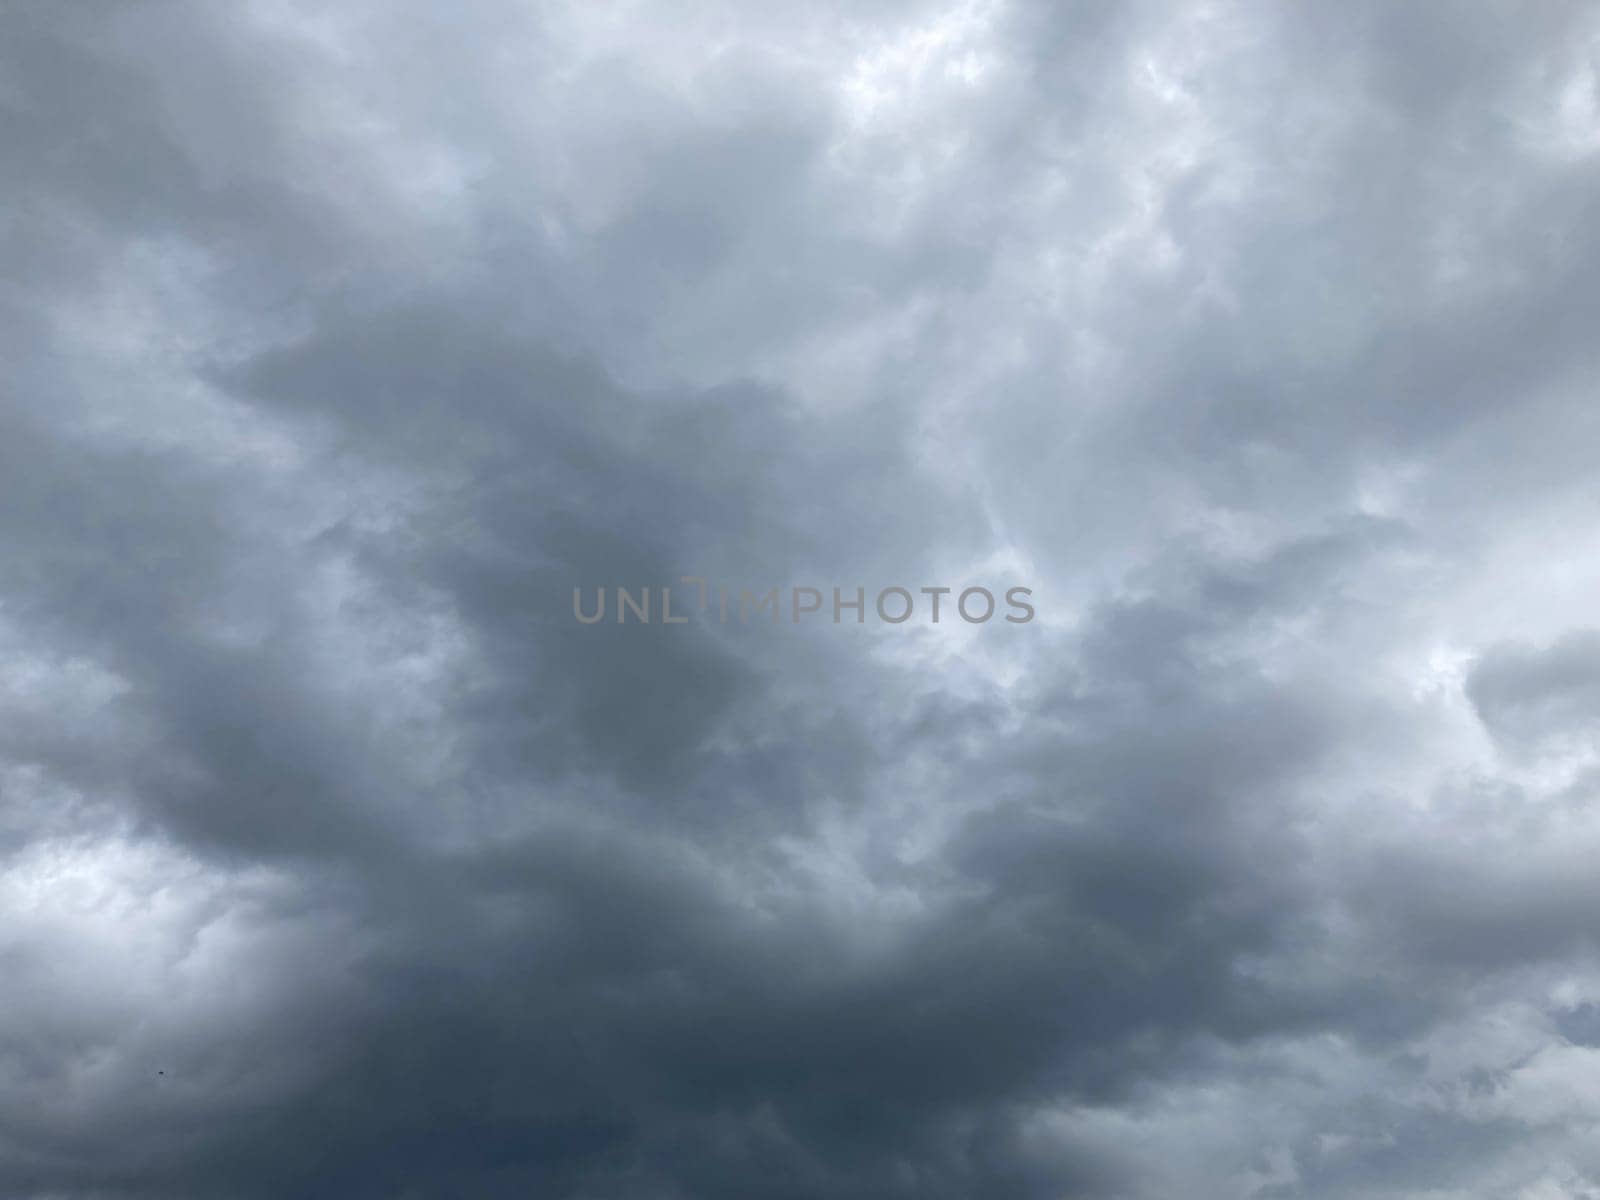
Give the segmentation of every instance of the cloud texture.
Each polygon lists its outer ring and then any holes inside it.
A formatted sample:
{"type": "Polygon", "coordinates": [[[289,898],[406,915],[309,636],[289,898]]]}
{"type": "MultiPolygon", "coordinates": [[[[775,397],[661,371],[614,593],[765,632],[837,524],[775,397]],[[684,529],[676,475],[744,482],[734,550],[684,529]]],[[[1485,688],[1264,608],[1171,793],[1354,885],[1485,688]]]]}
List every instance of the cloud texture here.
{"type": "Polygon", "coordinates": [[[1584,3],[830,3],[16,2],[0,4],[0,1194],[44,1200],[551,1197],[579,1200],[1029,1200],[1600,1196],[1600,550],[1600,14],[1584,3]],[[571,589],[666,584],[688,575],[740,587],[1031,586],[1033,623],[577,624],[571,589]]]}

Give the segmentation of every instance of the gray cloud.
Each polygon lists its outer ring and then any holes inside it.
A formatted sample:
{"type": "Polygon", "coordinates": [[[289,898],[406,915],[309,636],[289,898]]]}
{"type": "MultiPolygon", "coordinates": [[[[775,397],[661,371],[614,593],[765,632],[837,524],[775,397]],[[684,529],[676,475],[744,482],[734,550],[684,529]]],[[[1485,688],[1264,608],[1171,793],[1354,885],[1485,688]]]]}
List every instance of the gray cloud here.
{"type": "Polygon", "coordinates": [[[0,424],[0,1192],[21,1197],[1219,1197],[1578,1197],[1596,1193],[1595,684],[1593,505],[1597,23],[1584,7],[919,4],[790,7],[238,4],[0,7],[0,341],[8,366],[0,424]],[[738,587],[1032,586],[1033,624],[578,625],[573,587],[662,586],[691,575],[738,587]]]}
{"type": "Polygon", "coordinates": [[[1467,680],[1467,692],[1480,718],[1495,735],[1514,741],[1535,742],[1552,737],[1592,734],[1600,717],[1600,635],[1588,630],[1566,634],[1548,647],[1536,649],[1511,645],[1492,648],[1473,668],[1467,680]]]}

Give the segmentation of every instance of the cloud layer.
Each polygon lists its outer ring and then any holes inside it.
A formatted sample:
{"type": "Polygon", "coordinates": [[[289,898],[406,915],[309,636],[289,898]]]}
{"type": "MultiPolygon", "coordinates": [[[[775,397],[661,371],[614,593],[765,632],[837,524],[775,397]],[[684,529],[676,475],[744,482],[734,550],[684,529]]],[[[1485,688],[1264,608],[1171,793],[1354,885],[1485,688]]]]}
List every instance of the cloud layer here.
{"type": "Polygon", "coordinates": [[[1600,21],[1587,5],[1014,3],[840,5],[186,2],[0,6],[0,1129],[0,1193],[27,1198],[554,1197],[587,1200],[1600,1197],[1600,737],[1600,474],[1600,21]],[[689,575],[738,587],[1031,586],[1033,623],[577,624],[571,589],[668,584],[689,575]]]}

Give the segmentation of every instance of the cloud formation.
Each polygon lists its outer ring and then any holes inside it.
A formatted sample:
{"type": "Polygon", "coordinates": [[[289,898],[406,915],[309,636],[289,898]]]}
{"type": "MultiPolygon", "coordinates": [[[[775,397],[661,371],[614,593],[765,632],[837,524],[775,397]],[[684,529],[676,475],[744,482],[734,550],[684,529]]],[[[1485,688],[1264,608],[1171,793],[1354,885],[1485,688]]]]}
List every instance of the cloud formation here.
{"type": "Polygon", "coordinates": [[[546,1196],[586,1200],[1600,1196],[1600,882],[1600,655],[1595,314],[1600,308],[1600,24],[1584,4],[831,3],[789,6],[126,1],[0,9],[0,1000],[0,1193],[37,1199],[546,1196]],[[1033,623],[577,624],[572,588],[661,586],[687,576],[766,587],[1031,586],[1033,623]]]}

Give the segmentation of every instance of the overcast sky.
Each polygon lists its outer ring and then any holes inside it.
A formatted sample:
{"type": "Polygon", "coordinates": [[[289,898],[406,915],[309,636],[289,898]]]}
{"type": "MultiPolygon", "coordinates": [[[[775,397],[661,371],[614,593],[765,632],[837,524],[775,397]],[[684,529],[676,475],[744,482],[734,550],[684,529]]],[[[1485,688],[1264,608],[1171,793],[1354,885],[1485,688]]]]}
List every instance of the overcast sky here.
{"type": "Polygon", "coordinates": [[[1262,3],[361,0],[0,1],[0,1193],[29,1200],[1166,1200],[1600,1198],[1600,8],[1556,1],[1262,3]],[[868,620],[579,625],[572,588],[660,586],[687,575],[738,588],[868,588],[868,620]],[[1031,587],[1034,621],[877,620],[879,587],[1031,587]]]}

